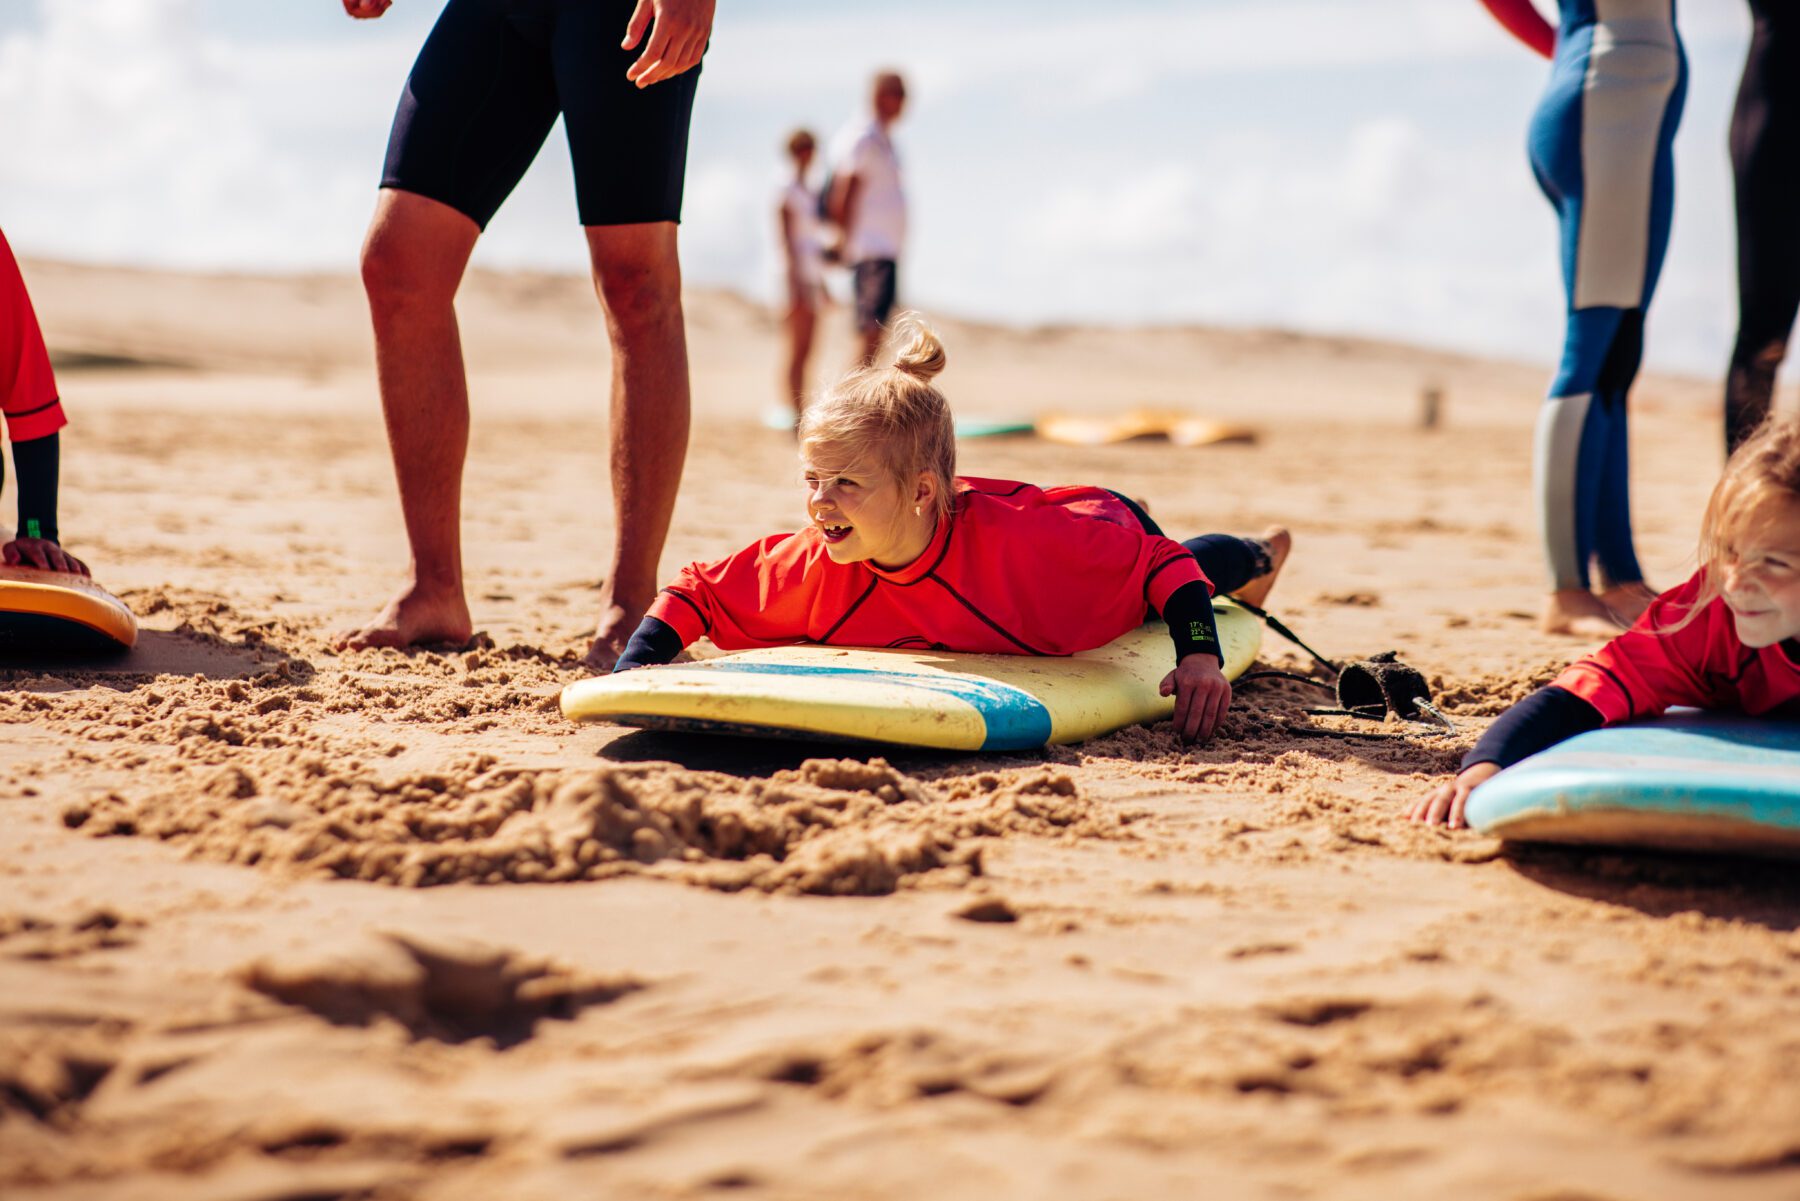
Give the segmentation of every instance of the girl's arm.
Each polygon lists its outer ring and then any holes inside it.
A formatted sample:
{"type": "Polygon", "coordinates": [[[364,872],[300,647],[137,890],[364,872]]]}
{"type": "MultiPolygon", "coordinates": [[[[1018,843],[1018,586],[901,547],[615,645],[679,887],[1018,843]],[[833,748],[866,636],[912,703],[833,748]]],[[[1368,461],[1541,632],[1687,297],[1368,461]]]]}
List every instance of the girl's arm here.
{"type": "Polygon", "coordinates": [[[673,627],[653,616],[645,616],[613,668],[616,673],[641,667],[670,663],[682,650],[684,645],[680,636],[673,627]]]}
{"type": "Polygon", "coordinates": [[[1481,0],[1485,6],[1500,24],[1526,45],[1547,59],[1554,55],[1556,32],[1530,0],[1481,0]]]}
{"type": "Polygon", "coordinates": [[[8,565],[21,565],[85,575],[90,574],[84,563],[60,548],[57,518],[60,452],[58,434],[53,432],[45,436],[13,443],[12,451],[18,479],[18,525],[14,540],[6,543],[0,556],[8,565]]]}
{"type": "Polygon", "coordinates": [[[1458,828],[1464,826],[1464,811],[1471,792],[1506,767],[1578,734],[1603,727],[1606,718],[1596,706],[1555,684],[1544,687],[1511,707],[1494,722],[1464,759],[1460,773],[1453,780],[1438,786],[1415,804],[1409,814],[1412,820],[1458,828]]]}

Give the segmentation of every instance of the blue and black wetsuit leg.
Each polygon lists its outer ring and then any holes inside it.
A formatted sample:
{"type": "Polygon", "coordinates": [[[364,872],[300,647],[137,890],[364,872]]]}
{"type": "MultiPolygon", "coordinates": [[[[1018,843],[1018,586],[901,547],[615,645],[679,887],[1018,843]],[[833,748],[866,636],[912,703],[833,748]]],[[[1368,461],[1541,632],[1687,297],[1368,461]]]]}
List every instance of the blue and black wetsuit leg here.
{"type": "Polygon", "coordinates": [[[1641,360],[1644,319],[1664,258],[1673,211],[1673,140],[1685,97],[1686,63],[1675,29],[1672,0],[1565,0],[1550,85],[1530,125],[1530,156],[1539,184],[1557,211],[1561,229],[1561,260],[1568,301],[1563,355],[1537,426],[1534,469],[1540,526],[1552,588],[1588,590],[1595,562],[1608,585],[1642,581],[1630,522],[1627,396],[1641,360]]]}
{"type": "Polygon", "coordinates": [[[1755,23],[1731,123],[1730,142],[1736,189],[1737,259],[1739,290],[1739,325],[1726,384],[1725,431],[1728,453],[1750,435],[1770,412],[1776,380],[1800,307],[1800,0],[1749,0],[1755,23]]]}

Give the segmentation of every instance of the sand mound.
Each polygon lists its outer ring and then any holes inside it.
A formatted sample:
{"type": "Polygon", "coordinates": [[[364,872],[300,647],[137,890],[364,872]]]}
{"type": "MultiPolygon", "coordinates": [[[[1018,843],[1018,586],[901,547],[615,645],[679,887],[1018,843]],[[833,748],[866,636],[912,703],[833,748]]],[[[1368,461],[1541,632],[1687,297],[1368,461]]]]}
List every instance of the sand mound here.
{"type": "Polygon", "coordinates": [[[763,781],[651,763],[584,772],[497,770],[482,756],[460,771],[382,776],[331,769],[321,756],[303,755],[273,760],[261,777],[238,765],[222,767],[193,786],[130,797],[114,792],[64,808],[63,824],[98,836],[143,835],[179,843],[200,857],[282,870],[417,887],[453,883],[561,882],[646,873],[714,888],[878,896],[926,873],[941,873],[945,883],[981,874],[981,839],[1008,833],[1105,837],[1123,832],[1131,817],[1084,801],[1067,775],[1042,769],[977,775],[939,791],[881,761],[811,760],[763,781]]]}

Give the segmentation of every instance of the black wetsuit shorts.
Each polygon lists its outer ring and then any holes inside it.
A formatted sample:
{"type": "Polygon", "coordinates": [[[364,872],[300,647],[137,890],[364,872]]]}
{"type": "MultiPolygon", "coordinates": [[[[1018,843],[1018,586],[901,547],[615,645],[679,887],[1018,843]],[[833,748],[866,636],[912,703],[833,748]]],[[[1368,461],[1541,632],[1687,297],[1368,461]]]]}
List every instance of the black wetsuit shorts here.
{"type": "Polygon", "coordinates": [[[448,0],[407,80],[390,135],[382,185],[422,195],[458,209],[484,229],[532,162],[559,114],[565,118],[582,225],[599,226],[680,220],[689,126],[699,67],[641,90],[625,76],[651,34],[631,51],[620,49],[634,0],[448,0]]]}

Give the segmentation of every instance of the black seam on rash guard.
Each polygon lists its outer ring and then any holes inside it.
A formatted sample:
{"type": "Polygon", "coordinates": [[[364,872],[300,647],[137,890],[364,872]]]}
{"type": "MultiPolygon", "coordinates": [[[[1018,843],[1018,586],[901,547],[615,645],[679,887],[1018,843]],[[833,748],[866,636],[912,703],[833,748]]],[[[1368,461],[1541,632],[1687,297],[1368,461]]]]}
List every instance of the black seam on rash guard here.
{"type": "Polygon", "coordinates": [[[6,415],[9,420],[13,420],[34,415],[48,410],[60,404],[60,397],[54,397],[48,402],[35,408],[15,413],[10,413],[6,415]]]}
{"type": "Polygon", "coordinates": [[[931,566],[918,578],[911,581],[901,581],[892,579],[884,575],[874,573],[877,582],[885,583],[895,587],[912,587],[932,576],[947,556],[952,539],[955,535],[954,511],[947,521],[948,527],[943,545],[938,556],[931,566]]]}
{"type": "Polygon", "coordinates": [[[1011,489],[1004,492],[993,492],[972,488],[968,490],[973,494],[998,498],[1003,498],[1015,495],[1031,485],[1022,482],[1017,484],[1011,489]]]}
{"type": "Polygon", "coordinates": [[[1745,676],[1760,660],[1760,655],[1755,651],[1749,648],[1745,648],[1741,659],[1734,673],[1726,679],[1735,687],[1740,684],[1745,676]]]}
{"type": "Polygon", "coordinates": [[[1028,654],[1043,656],[1047,653],[1036,649],[1014,635],[985,614],[954,589],[948,582],[933,574],[929,574],[924,578],[933,580],[946,590],[953,598],[990,628],[1018,646],[1028,654]]]}
{"type": "Polygon", "coordinates": [[[1172,555],[1146,574],[1143,585],[1143,593],[1146,606],[1152,608],[1149,598],[1150,583],[1163,569],[1179,563],[1184,557],[1192,561],[1192,556],[1185,551],[1178,555],[1172,555]]]}
{"type": "Polygon", "coordinates": [[[1636,704],[1632,693],[1619,676],[1610,669],[1597,662],[1591,661],[1582,661],[1572,666],[1581,667],[1586,667],[1599,671],[1619,689],[1627,702],[1627,718],[1636,715],[1636,704]]]}
{"type": "Polygon", "coordinates": [[[690,598],[672,588],[664,588],[663,592],[680,600],[692,608],[701,620],[704,634],[710,636],[712,629],[712,624],[706,613],[690,598]]]}
{"type": "Polygon", "coordinates": [[[881,582],[879,576],[871,579],[869,585],[861,595],[857,597],[828,631],[818,640],[821,644],[828,643],[830,639],[870,596],[874,590],[877,584],[881,582]]]}

